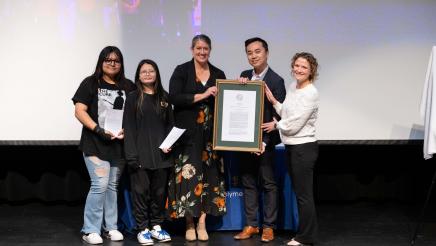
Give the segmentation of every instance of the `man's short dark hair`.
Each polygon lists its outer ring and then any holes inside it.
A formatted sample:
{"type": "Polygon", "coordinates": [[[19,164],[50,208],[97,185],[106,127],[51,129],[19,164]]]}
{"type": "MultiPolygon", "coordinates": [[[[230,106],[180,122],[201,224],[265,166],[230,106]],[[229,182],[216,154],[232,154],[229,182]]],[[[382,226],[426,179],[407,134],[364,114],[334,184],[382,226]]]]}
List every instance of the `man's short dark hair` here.
{"type": "Polygon", "coordinates": [[[262,43],[262,45],[268,53],[268,45],[266,41],[258,37],[254,37],[254,38],[247,39],[245,42],[245,49],[247,49],[247,46],[254,42],[258,42],[257,41],[262,43]]]}

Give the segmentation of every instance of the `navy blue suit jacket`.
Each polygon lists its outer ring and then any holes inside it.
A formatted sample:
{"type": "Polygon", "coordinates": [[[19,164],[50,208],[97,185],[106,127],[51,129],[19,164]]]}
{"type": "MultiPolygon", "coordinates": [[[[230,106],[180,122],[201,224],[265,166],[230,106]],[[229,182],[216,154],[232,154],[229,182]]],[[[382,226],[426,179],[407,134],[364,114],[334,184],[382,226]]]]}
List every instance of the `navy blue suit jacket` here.
{"type": "MultiPolygon", "coordinates": [[[[284,100],[286,95],[286,90],[284,84],[284,79],[276,73],[275,73],[270,67],[265,75],[263,80],[267,85],[273,94],[276,99],[282,104],[284,100]]],[[[264,123],[273,121],[274,116],[278,121],[280,118],[276,112],[272,105],[265,96],[264,101],[264,110],[263,121],[264,123]]],[[[263,132],[262,139],[263,137],[263,141],[267,146],[267,148],[274,148],[274,146],[281,142],[279,134],[277,130],[275,130],[269,133],[263,132]]],[[[240,77],[245,77],[251,80],[253,68],[249,70],[246,70],[241,73],[240,77]]]]}

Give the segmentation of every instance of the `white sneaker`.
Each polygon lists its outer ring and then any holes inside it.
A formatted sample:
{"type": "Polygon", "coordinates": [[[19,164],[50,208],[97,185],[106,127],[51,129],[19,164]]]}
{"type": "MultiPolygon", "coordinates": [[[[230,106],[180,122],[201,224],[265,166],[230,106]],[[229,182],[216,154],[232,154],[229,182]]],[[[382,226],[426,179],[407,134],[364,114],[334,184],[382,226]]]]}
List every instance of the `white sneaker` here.
{"type": "Polygon", "coordinates": [[[138,233],[137,236],[138,242],[142,245],[153,245],[154,243],[151,237],[151,234],[149,230],[147,229],[145,229],[145,230],[138,233]]]}
{"type": "Polygon", "coordinates": [[[108,232],[107,231],[106,237],[112,241],[122,241],[124,238],[122,233],[117,230],[112,230],[108,232]]]}
{"type": "Polygon", "coordinates": [[[288,242],[287,245],[292,246],[300,246],[304,245],[300,243],[293,238],[292,237],[291,241],[288,242]]]}
{"type": "Polygon", "coordinates": [[[95,233],[89,233],[87,236],[86,234],[82,236],[82,238],[86,243],[91,244],[102,244],[103,242],[103,240],[99,234],[95,233]]]}
{"type": "Polygon", "coordinates": [[[160,242],[166,242],[171,241],[171,237],[170,236],[165,230],[161,229],[160,225],[155,225],[151,231],[150,232],[152,237],[156,239],[160,242]]]}

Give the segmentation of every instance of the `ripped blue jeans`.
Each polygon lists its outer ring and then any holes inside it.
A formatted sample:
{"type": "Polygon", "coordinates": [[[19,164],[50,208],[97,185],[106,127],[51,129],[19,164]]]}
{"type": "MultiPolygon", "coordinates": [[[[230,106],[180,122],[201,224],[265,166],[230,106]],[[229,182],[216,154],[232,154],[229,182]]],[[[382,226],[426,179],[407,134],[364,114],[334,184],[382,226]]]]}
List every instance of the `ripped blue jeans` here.
{"type": "Polygon", "coordinates": [[[117,188],[120,176],[125,163],[124,160],[110,161],[104,161],[95,156],[89,156],[83,155],[86,166],[91,180],[91,184],[89,192],[87,196],[84,212],[84,223],[81,231],[86,234],[91,233],[96,233],[101,234],[101,230],[109,231],[117,229],[117,221],[118,217],[117,210],[117,188]]]}

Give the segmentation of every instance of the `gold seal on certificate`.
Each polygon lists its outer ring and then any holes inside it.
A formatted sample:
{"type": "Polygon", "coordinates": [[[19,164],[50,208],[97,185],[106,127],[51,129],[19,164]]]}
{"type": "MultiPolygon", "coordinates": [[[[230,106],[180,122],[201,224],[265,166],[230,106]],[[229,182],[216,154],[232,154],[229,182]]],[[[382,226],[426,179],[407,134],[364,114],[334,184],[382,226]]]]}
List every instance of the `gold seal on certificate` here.
{"type": "Polygon", "coordinates": [[[227,150],[240,151],[257,152],[261,150],[262,142],[261,125],[263,121],[264,89],[262,81],[253,81],[243,84],[236,80],[217,80],[217,95],[215,99],[213,148],[216,150],[227,150]]]}

